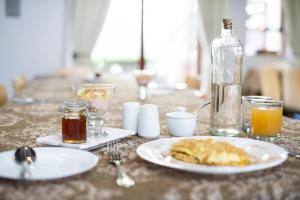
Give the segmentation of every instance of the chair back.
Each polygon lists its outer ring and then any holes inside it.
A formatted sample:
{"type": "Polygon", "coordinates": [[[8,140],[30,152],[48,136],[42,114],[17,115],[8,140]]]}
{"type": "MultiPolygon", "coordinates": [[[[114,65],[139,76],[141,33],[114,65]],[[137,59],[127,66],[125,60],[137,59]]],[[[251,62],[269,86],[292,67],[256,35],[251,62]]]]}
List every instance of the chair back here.
{"type": "Polygon", "coordinates": [[[6,89],[4,85],[0,85],[0,106],[1,106],[5,103],[7,102],[7,93],[6,89]]]}
{"type": "Polygon", "coordinates": [[[284,70],[282,74],[283,90],[283,98],[284,106],[289,110],[293,111],[300,112],[300,68],[289,68],[291,69],[284,70]]]}
{"type": "Polygon", "coordinates": [[[19,75],[14,78],[16,79],[13,79],[13,86],[15,94],[16,95],[20,94],[20,93],[26,86],[28,81],[27,80],[26,76],[24,75],[19,75]]]}
{"type": "Polygon", "coordinates": [[[187,85],[187,87],[195,89],[199,89],[200,87],[200,79],[198,77],[192,76],[186,76],[185,81],[187,85]]]}
{"type": "Polygon", "coordinates": [[[268,96],[272,97],[276,100],[280,100],[282,98],[282,94],[280,68],[279,70],[276,66],[268,64],[269,65],[264,65],[259,69],[259,73],[261,88],[261,92],[263,96],[268,96]]]}
{"type": "Polygon", "coordinates": [[[91,70],[89,66],[73,66],[75,67],[65,68],[60,68],[55,71],[55,75],[59,77],[81,77],[81,78],[86,76],[87,74],[91,72],[91,70]]]}
{"type": "Polygon", "coordinates": [[[261,92],[260,76],[258,70],[253,68],[250,68],[247,72],[245,77],[243,81],[242,89],[243,95],[259,95],[261,92]]]}

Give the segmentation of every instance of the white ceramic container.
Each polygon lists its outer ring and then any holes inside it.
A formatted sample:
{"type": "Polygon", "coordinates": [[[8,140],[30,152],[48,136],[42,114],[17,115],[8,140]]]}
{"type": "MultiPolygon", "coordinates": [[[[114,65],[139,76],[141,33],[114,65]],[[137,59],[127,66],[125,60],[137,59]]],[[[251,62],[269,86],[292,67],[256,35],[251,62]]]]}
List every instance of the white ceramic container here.
{"type": "Polygon", "coordinates": [[[171,112],[166,114],[167,118],[167,124],[169,131],[170,135],[175,136],[181,136],[183,137],[192,136],[195,130],[196,125],[197,117],[192,113],[187,112],[185,107],[177,107],[177,111],[175,112],[171,112]]]}
{"type": "Polygon", "coordinates": [[[127,130],[131,130],[137,133],[138,123],[138,117],[140,106],[141,105],[137,102],[127,102],[123,104],[123,129],[127,130]]]}
{"type": "Polygon", "coordinates": [[[138,135],[145,138],[155,138],[159,136],[160,134],[160,129],[159,116],[158,107],[157,105],[149,104],[143,104],[145,105],[141,105],[140,108],[138,119],[138,135]]]}

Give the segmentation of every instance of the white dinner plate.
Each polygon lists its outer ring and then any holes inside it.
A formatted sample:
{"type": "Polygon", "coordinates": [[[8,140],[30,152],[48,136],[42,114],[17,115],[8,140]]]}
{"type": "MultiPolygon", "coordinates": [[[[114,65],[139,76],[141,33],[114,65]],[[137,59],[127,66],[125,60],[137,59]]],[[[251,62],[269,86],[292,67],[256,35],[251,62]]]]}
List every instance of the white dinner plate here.
{"type": "MultiPolygon", "coordinates": [[[[92,153],[82,150],[72,149],[68,148],[52,147],[38,147],[34,149],[36,153],[36,160],[30,167],[30,171],[31,175],[25,179],[28,180],[46,180],[62,178],[71,176],[79,174],[87,171],[95,167],[98,162],[98,157],[92,153]]],[[[21,175],[22,166],[16,162],[14,156],[15,152],[14,150],[0,153],[0,177],[3,178],[19,180],[24,180],[21,175]]]]}
{"type": "Polygon", "coordinates": [[[287,159],[288,155],[286,150],[274,144],[256,140],[244,138],[232,137],[204,136],[194,136],[192,137],[179,137],[160,139],[145,143],[141,145],[137,148],[137,154],[143,159],[155,164],[180,170],[192,172],[196,173],[211,174],[231,174],[242,173],[266,169],[279,165],[287,159]],[[209,138],[221,141],[225,141],[238,147],[243,149],[251,156],[252,160],[252,164],[245,166],[212,166],[204,165],[192,164],[177,160],[170,156],[169,152],[172,144],[180,140],[185,139],[207,139],[209,138]]]}

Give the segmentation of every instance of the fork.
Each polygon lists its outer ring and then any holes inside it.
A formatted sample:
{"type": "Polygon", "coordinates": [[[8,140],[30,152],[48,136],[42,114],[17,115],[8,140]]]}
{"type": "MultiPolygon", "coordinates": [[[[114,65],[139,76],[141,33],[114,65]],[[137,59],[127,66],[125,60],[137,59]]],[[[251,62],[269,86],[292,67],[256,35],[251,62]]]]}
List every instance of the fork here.
{"type": "Polygon", "coordinates": [[[288,151],[288,154],[299,159],[300,159],[300,153],[296,152],[288,151]]]}
{"type": "Polygon", "coordinates": [[[127,175],[124,170],[122,166],[122,162],[119,150],[119,147],[118,142],[114,142],[112,143],[108,143],[107,146],[107,151],[109,162],[115,165],[117,169],[117,177],[116,182],[119,186],[128,188],[134,185],[135,184],[134,180],[127,175]]]}

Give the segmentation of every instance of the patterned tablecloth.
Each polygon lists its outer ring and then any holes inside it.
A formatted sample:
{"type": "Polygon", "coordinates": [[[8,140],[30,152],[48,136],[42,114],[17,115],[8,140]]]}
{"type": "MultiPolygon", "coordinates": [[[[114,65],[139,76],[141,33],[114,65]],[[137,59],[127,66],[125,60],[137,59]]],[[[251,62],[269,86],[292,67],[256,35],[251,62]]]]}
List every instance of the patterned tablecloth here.
{"type": "MultiPolygon", "coordinates": [[[[23,182],[0,179],[0,199],[35,199],[39,200],[56,199],[147,199],[192,199],[196,200],[201,199],[300,199],[300,159],[289,157],[285,163],[272,169],[239,175],[221,176],[205,175],[183,172],[155,165],[147,162],[138,157],[135,151],[139,145],[151,140],[133,136],[121,142],[120,149],[125,162],[124,166],[127,171],[136,181],[136,185],[128,190],[115,185],[116,172],[115,167],[109,164],[106,155],[106,148],[97,149],[93,151],[100,159],[98,165],[90,171],[83,174],[68,178],[52,181],[23,182]]],[[[59,104],[64,100],[72,97],[71,84],[84,81],[77,79],[48,77],[33,80],[21,95],[35,98],[47,100],[43,103],[20,105],[11,102],[4,105],[0,110],[0,151],[12,150],[22,145],[39,146],[36,142],[37,137],[60,132],[60,115],[57,110],[59,104]]],[[[175,110],[175,106],[186,106],[191,112],[202,101],[193,96],[192,91],[160,91],[161,94],[168,92],[168,95],[153,95],[147,102],[159,105],[161,128],[161,138],[169,137],[166,125],[165,113],[175,110]]],[[[118,84],[117,96],[113,101],[112,107],[106,116],[106,126],[115,127],[121,127],[122,121],[121,117],[122,103],[128,101],[137,101],[137,89],[132,79],[117,77],[104,78],[104,82],[113,82],[118,84]]],[[[284,118],[282,138],[276,143],[290,150],[300,150],[300,121],[284,118]]],[[[200,135],[208,135],[207,131],[209,115],[209,108],[205,108],[200,114],[196,132],[200,135]]]]}

